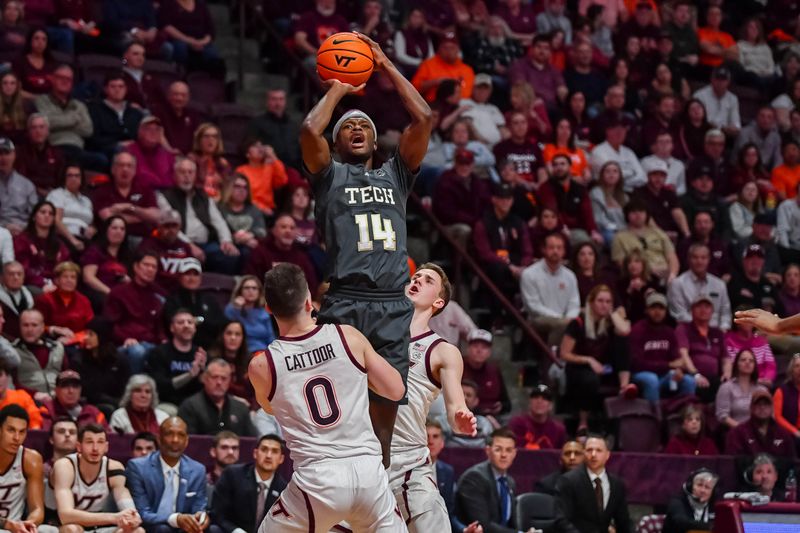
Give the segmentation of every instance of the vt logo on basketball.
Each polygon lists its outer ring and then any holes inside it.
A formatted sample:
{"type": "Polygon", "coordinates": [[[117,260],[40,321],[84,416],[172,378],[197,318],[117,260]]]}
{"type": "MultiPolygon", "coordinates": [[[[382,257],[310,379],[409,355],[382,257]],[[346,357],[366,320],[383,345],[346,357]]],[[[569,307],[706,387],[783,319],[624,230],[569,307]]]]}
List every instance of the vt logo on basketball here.
{"type": "Polygon", "coordinates": [[[350,62],[354,61],[357,57],[351,56],[335,55],[335,58],[337,65],[346,68],[349,66],[350,62]]]}

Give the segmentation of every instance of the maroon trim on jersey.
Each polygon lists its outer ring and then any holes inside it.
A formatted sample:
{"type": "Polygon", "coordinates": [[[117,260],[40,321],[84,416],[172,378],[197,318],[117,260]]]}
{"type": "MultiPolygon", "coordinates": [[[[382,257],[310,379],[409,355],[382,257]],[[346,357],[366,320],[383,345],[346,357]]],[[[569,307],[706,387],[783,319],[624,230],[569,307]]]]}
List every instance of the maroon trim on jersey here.
{"type": "MultiPolygon", "coordinates": [[[[405,473],[404,477],[404,481],[401,486],[402,490],[402,496],[405,507],[409,517],[405,522],[407,526],[410,522],[412,514],[409,506],[408,491],[408,482],[410,479],[413,470],[410,470],[405,473]]],[[[402,515],[398,512],[401,517],[402,520],[402,515]]]]}
{"type": "Polygon", "coordinates": [[[332,531],[335,531],[343,533],[354,533],[353,530],[347,528],[341,525],[338,524],[333,526],[332,531]]]}
{"type": "Polygon", "coordinates": [[[298,336],[279,336],[277,340],[290,341],[300,341],[305,340],[315,335],[322,327],[322,325],[317,325],[314,329],[302,335],[298,336]]]}
{"type": "Polygon", "coordinates": [[[441,383],[434,376],[432,371],[430,358],[433,350],[439,343],[444,342],[444,339],[440,338],[432,342],[426,351],[425,356],[425,363],[426,373],[428,378],[437,388],[441,389],[442,387],[441,383]]]}
{"type": "Polygon", "coordinates": [[[367,369],[355,358],[350,349],[343,331],[337,323],[335,326],[343,346],[349,358],[355,367],[359,369],[362,373],[367,373],[367,369]]]}
{"type": "Polygon", "coordinates": [[[80,455],[76,455],[76,461],[75,466],[77,473],[81,480],[85,485],[90,486],[97,482],[101,474],[101,470],[98,470],[98,473],[94,480],[88,482],[84,479],[82,474],[80,470],[80,455]]]}
{"type": "Polygon", "coordinates": [[[316,529],[314,512],[309,498],[306,492],[298,488],[302,495],[305,501],[306,508],[308,515],[308,533],[315,533],[316,529]]]}
{"type": "Polygon", "coordinates": [[[417,341],[434,334],[433,330],[428,330],[428,331],[416,336],[413,337],[408,341],[413,342],[417,341]]]}
{"type": "Polygon", "coordinates": [[[270,389],[268,393],[268,400],[272,401],[276,390],[277,378],[276,370],[275,365],[270,352],[267,348],[259,353],[264,356],[268,363],[270,371],[272,375],[271,385],[270,389]]]}

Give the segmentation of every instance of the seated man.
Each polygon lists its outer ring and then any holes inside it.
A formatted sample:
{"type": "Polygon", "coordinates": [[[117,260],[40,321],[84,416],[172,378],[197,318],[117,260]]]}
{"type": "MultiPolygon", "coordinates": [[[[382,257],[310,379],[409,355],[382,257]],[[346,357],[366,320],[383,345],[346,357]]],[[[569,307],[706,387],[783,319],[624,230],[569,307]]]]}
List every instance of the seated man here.
{"type": "Polygon", "coordinates": [[[207,485],[210,490],[210,499],[213,490],[225,469],[229,466],[239,462],[240,454],[240,439],[237,434],[229,430],[222,430],[214,435],[213,443],[209,449],[209,453],[214,463],[213,470],[207,473],[207,485]]]}
{"type": "Polygon", "coordinates": [[[87,141],[87,147],[92,150],[103,154],[109,161],[121,144],[134,139],[140,123],[144,116],[143,110],[133,106],[126,100],[127,88],[124,77],[121,72],[107,75],[104,81],[103,88],[104,98],[90,103],[88,109],[92,119],[93,129],[92,134],[87,141]]]}
{"type": "Polygon", "coordinates": [[[160,401],[170,403],[176,406],[180,405],[186,398],[202,389],[202,385],[199,377],[206,365],[206,352],[202,347],[198,347],[194,341],[196,330],[196,321],[193,315],[187,311],[180,310],[173,316],[170,326],[170,341],[160,345],[149,352],[146,363],[146,369],[156,382],[160,401]]]}
{"type": "Polygon", "coordinates": [[[126,146],[126,150],[134,156],[137,162],[136,175],[136,182],[139,187],[152,190],[162,190],[174,186],[174,180],[173,174],[175,159],[175,155],[162,145],[164,132],[161,120],[153,115],[148,115],[142,119],[139,124],[136,139],[126,146]]]}
{"type": "Polygon", "coordinates": [[[151,109],[163,101],[163,90],[159,80],[145,70],[146,55],[145,48],[140,43],[132,42],[126,49],[123,55],[123,63],[122,72],[126,84],[128,101],[142,108],[151,109]]]}
{"type": "Polygon", "coordinates": [[[199,434],[212,435],[222,430],[229,430],[240,436],[255,436],[255,430],[251,424],[248,405],[229,394],[231,380],[232,367],[224,358],[215,358],[208,363],[201,377],[204,389],[185,399],[181,404],[178,412],[180,417],[184,419],[191,434],[199,434]]]}
{"type": "Polygon", "coordinates": [[[296,22],[293,37],[294,46],[301,55],[305,57],[304,62],[310,70],[314,70],[318,48],[326,38],[338,32],[348,31],[349,27],[346,19],[336,11],[336,1],[324,0],[315,0],[313,9],[302,12],[296,22]]]}
{"type": "Polygon", "coordinates": [[[145,529],[149,533],[173,533],[179,531],[195,533],[207,528],[209,533],[221,531],[214,526],[209,527],[210,519],[207,515],[206,470],[202,464],[184,454],[189,441],[186,425],[179,417],[169,417],[160,426],[160,450],[129,461],[126,470],[127,483],[145,529]]]}
{"type": "Polygon", "coordinates": [[[783,487],[778,486],[778,471],[775,459],[770,454],[764,453],[759,453],[753,460],[752,464],[746,468],[743,476],[745,484],[745,490],[754,490],[759,493],[768,497],[772,502],[781,502],[785,500],[785,492],[783,487]]]}
{"type": "Polygon", "coordinates": [[[493,151],[496,161],[508,161],[512,163],[518,175],[529,184],[539,184],[547,179],[547,172],[544,165],[544,159],[539,145],[529,135],[529,119],[525,113],[515,111],[510,113],[508,123],[509,137],[494,146],[493,151]]]}
{"type": "Polygon", "coordinates": [[[715,232],[715,222],[711,213],[704,210],[695,211],[691,224],[691,235],[687,239],[682,239],[677,248],[677,252],[681,266],[681,271],[689,269],[688,256],[688,251],[692,244],[699,243],[706,245],[710,253],[710,260],[708,268],[708,272],[726,282],[730,280],[733,265],[729,253],[729,243],[722,240],[715,232]]]}
{"type": "Polygon", "coordinates": [[[15,388],[26,390],[38,402],[50,401],[55,390],[56,381],[60,372],[68,368],[68,360],[65,354],[63,345],[44,337],[45,331],[44,317],[39,310],[30,309],[23,312],[20,317],[20,338],[12,343],[20,358],[20,363],[16,373],[15,388]]]}
{"type": "Polygon", "coordinates": [[[566,431],[563,425],[552,418],[552,391],[544,384],[537,384],[531,389],[528,413],[518,415],[509,420],[509,427],[516,435],[517,447],[534,450],[545,449],[557,449],[564,445],[566,438],[566,431]]]}
{"type": "Polygon", "coordinates": [[[136,42],[142,44],[148,54],[159,54],[166,60],[170,59],[172,52],[171,48],[160,35],[158,30],[155,7],[149,0],[134,0],[122,3],[111,0],[104,0],[102,4],[103,34],[109,44],[117,54],[121,55],[131,42],[136,42]]]}
{"type": "Polygon", "coordinates": [[[164,298],[160,290],[154,283],[158,267],[158,259],[153,252],[142,252],[137,255],[132,267],[133,274],[131,282],[119,285],[113,288],[107,297],[104,310],[105,317],[113,323],[113,340],[127,358],[131,368],[131,372],[135,374],[142,371],[147,353],[164,339],[161,316],[164,298]]]}
{"type": "Polygon", "coordinates": [[[144,533],[144,529],[140,527],[141,520],[127,487],[123,464],[107,456],[109,446],[105,427],[90,423],[81,427],[78,433],[77,452],[55,462],[51,476],[61,526],[60,531],[75,533],[87,530],[102,530],[114,526],[122,531],[134,533],[144,533]],[[105,512],[111,496],[116,505],[118,512],[105,512]]]}
{"type": "Polygon", "coordinates": [[[775,111],[770,105],[764,105],[759,108],[756,118],[743,128],[737,138],[732,152],[737,155],[745,144],[755,144],[760,155],[761,163],[768,173],[783,163],[781,148],[781,136],[777,127],[775,111]]]}
{"type": "Polygon", "coordinates": [[[720,67],[726,61],[739,61],[739,50],[733,37],[728,33],[720,29],[723,19],[723,15],[722,8],[718,5],[711,5],[707,8],[706,15],[706,26],[698,28],[697,33],[700,50],[699,63],[707,67],[720,67]]]}
{"type": "Polygon", "coordinates": [[[728,285],[728,290],[732,307],[746,306],[748,308],[761,308],[774,307],[778,294],[778,290],[764,274],[765,256],[764,251],[759,244],[752,244],[745,249],[742,260],[742,270],[734,270],[728,285]]]}
{"type": "Polygon", "coordinates": [[[788,198],[793,198],[797,193],[797,188],[800,183],[800,143],[792,139],[784,140],[782,147],[783,163],[772,170],[771,177],[771,182],[775,189],[778,195],[788,198]]]}
{"type": "MultiPolygon", "coordinates": [[[[171,148],[183,154],[187,154],[191,151],[194,133],[200,125],[206,122],[206,118],[199,112],[186,106],[192,97],[188,84],[182,81],[175,81],[169,87],[166,93],[166,102],[152,111],[161,119],[163,125],[165,138],[171,148]]],[[[299,137],[299,128],[297,133],[295,139],[299,137]]]]}
{"type": "Polygon", "coordinates": [[[43,402],[44,407],[43,414],[43,429],[48,431],[55,420],[66,416],[75,420],[79,427],[89,424],[98,425],[108,430],[108,426],[105,416],[96,406],[81,402],[82,385],[80,376],[75,370],[64,370],[58,374],[55,385],[54,396],[52,400],[43,402]]]}
{"type": "Polygon", "coordinates": [[[192,250],[189,244],[179,239],[181,220],[180,214],[174,208],[160,212],[156,231],[142,241],[138,248],[140,252],[148,251],[158,256],[158,272],[156,282],[166,293],[176,289],[179,285],[180,268],[185,258],[192,258],[192,250]]]}
{"type": "MultiPolygon", "coordinates": [[[[632,197],[645,205],[650,216],[657,226],[676,241],[678,236],[689,237],[689,230],[687,220],[678,203],[678,198],[675,189],[666,185],[670,169],[664,161],[654,155],[643,160],[642,164],[647,174],[647,184],[634,190],[632,197]]],[[[670,134],[659,135],[659,143],[670,134]]]]}
{"type": "Polygon", "coordinates": [[[468,98],[472,92],[475,75],[474,70],[461,59],[460,45],[455,33],[445,33],[440,40],[435,55],[423,60],[412,79],[413,85],[428,102],[434,102],[436,90],[444,79],[450,78],[460,80],[461,98],[468,98]]]}
{"type": "Polygon", "coordinates": [[[238,272],[240,252],[233,242],[230,231],[215,202],[210,199],[203,189],[197,187],[197,163],[187,158],[180,158],[174,164],[174,186],[158,193],[158,206],[162,211],[173,209],[181,214],[182,223],[180,238],[190,244],[192,255],[205,263],[207,270],[233,275],[238,272]]]}
{"type": "Polygon", "coordinates": [[[534,487],[534,491],[556,496],[556,484],[561,475],[571,471],[584,464],[585,454],[583,445],[579,441],[572,440],[567,442],[561,447],[560,468],[556,471],[536,481],[534,487]]]}
{"type": "Polygon", "coordinates": [[[691,307],[698,296],[702,294],[711,299],[714,309],[714,314],[711,319],[711,326],[727,331],[731,329],[731,306],[726,285],[724,281],[709,272],[710,256],[709,247],[702,243],[694,243],[689,247],[688,254],[689,269],[669,283],[668,290],[668,297],[670,313],[677,322],[687,323],[691,318],[691,307]]]}
{"type": "Polygon", "coordinates": [[[712,174],[713,170],[711,166],[692,164],[687,171],[688,185],[687,193],[679,198],[680,206],[688,220],[694,220],[695,214],[700,211],[705,211],[710,213],[715,223],[714,232],[716,236],[725,239],[729,237],[731,227],[728,206],[717,194],[723,192],[716,190],[717,185],[712,174]]]}
{"type": "Polygon", "coordinates": [[[690,322],[681,322],[676,329],[677,342],[685,373],[693,376],[696,386],[696,395],[707,404],[714,401],[717,390],[722,379],[729,379],[732,371],[732,360],[726,355],[723,330],[710,324],[714,313],[714,304],[712,298],[704,294],[700,294],[692,300],[690,308],[690,322]]]}
{"type": "Polygon", "coordinates": [[[750,417],[748,421],[739,425],[728,432],[725,444],[725,454],[730,455],[744,455],[753,456],[760,453],[767,453],[775,457],[782,457],[794,461],[797,456],[795,445],[794,436],[774,421],[773,416],[773,401],[768,391],[761,389],[753,391],[750,406],[750,417]]]}
{"type": "Polygon", "coordinates": [[[440,432],[444,434],[446,442],[449,446],[463,447],[476,447],[481,448],[485,446],[486,440],[495,428],[489,417],[479,414],[480,396],[479,387],[474,381],[468,380],[462,380],[461,385],[465,400],[465,404],[469,410],[473,413],[476,419],[476,434],[471,436],[455,433],[450,426],[444,414],[437,417],[436,422],[440,427],[440,432]]]}
{"type": "Polygon", "coordinates": [[[460,244],[465,247],[469,240],[473,227],[483,214],[489,202],[489,191],[485,180],[478,177],[474,171],[474,154],[466,149],[459,149],[455,151],[453,168],[447,170],[439,176],[432,195],[433,207],[433,212],[446,227],[450,235],[460,244]]]}
{"type": "Polygon", "coordinates": [[[259,279],[263,279],[264,274],[270,270],[278,263],[290,263],[298,265],[304,272],[310,289],[315,292],[318,282],[316,274],[307,251],[297,243],[297,227],[293,217],[289,214],[278,215],[275,220],[268,236],[260,242],[258,246],[253,250],[247,263],[244,268],[244,274],[254,275],[259,279]]]}
{"type": "Polygon", "coordinates": [[[628,126],[620,120],[611,119],[605,125],[605,141],[595,146],[591,153],[591,163],[593,174],[597,180],[600,170],[607,161],[618,161],[622,170],[623,187],[626,192],[631,192],[636,188],[646,184],[646,177],[643,169],[638,159],[633,151],[623,144],[628,131],[628,126]]]}
{"type": "Polygon", "coordinates": [[[48,139],[50,134],[49,127],[49,121],[46,116],[40,113],[33,113],[28,117],[25,142],[18,148],[15,166],[18,172],[28,178],[35,185],[38,196],[43,197],[58,185],[56,181],[61,173],[65,160],[61,149],[51,144],[48,139]]]}
{"type": "Polygon", "coordinates": [[[11,261],[3,264],[0,282],[0,307],[4,321],[2,331],[4,336],[13,341],[19,337],[20,329],[20,317],[23,311],[33,308],[34,300],[32,293],[24,284],[25,280],[25,271],[23,265],[16,261],[11,261]]]}
{"type": "MultiPolygon", "coordinates": [[[[777,222],[776,233],[778,249],[781,260],[784,264],[795,263],[800,263],[800,193],[793,198],[787,199],[780,203],[777,212],[777,222]]],[[[798,191],[800,191],[800,182],[798,185],[798,191]]],[[[2,161],[2,156],[0,156],[0,164],[2,161]]]]}
{"type": "Polygon", "coordinates": [[[140,432],[133,436],[131,443],[131,454],[132,458],[144,457],[159,449],[159,444],[157,438],[157,436],[149,432],[140,432]]]}
{"type": "Polygon", "coordinates": [[[169,325],[174,314],[179,310],[187,310],[195,315],[197,326],[197,336],[196,340],[199,345],[208,347],[216,340],[219,333],[227,321],[216,299],[212,296],[200,290],[202,279],[202,268],[200,262],[192,256],[182,260],[178,268],[178,280],[179,286],[171,292],[164,305],[163,312],[163,317],[165,324],[169,325]]]}
{"type": "Polygon", "coordinates": [[[509,412],[511,408],[509,396],[501,373],[497,365],[490,361],[492,346],[492,334],[485,330],[479,329],[471,332],[468,337],[468,346],[464,361],[463,379],[475,382],[481,392],[481,398],[477,408],[482,415],[501,415],[509,412]]]}
{"type": "Polygon", "coordinates": [[[8,138],[0,137],[0,224],[14,236],[22,232],[27,225],[34,206],[38,200],[35,187],[31,181],[15,170],[16,150],[14,143],[8,138]]]}
{"type": "Polygon", "coordinates": [[[266,108],[263,114],[253,117],[247,127],[244,144],[248,145],[256,139],[264,145],[272,146],[278,159],[285,164],[294,168],[301,168],[300,153],[300,147],[296,140],[300,134],[300,121],[294,116],[287,112],[287,94],[285,90],[280,88],[269,88],[266,92],[266,108]]]}

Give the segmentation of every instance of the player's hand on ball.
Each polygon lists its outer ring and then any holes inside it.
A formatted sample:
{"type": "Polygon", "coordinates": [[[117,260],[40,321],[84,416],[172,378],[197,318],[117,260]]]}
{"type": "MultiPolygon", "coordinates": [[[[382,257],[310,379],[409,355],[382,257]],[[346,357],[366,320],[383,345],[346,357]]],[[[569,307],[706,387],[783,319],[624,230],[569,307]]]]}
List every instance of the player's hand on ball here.
{"type": "Polygon", "coordinates": [[[331,78],[331,79],[323,81],[322,84],[328,91],[335,90],[342,91],[346,94],[351,94],[359,92],[365,88],[366,84],[367,83],[363,83],[357,86],[342,82],[335,78],[331,78]]]}
{"type": "Polygon", "coordinates": [[[358,32],[354,32],[359,38],[369,45],[373,54],[374,66],[374,70],[380,70],[386,67],[390,62],[388,58],[382,50],[379,44],[373,40],[368,36],[358,32]]]}
{"type": "Polygon", "coordinates": [[[455,413],[455,427],[454,429],[456,433],[474,437],[477,433],[477,419],[471,411],[467,410],[460,410],[455,413]]]}

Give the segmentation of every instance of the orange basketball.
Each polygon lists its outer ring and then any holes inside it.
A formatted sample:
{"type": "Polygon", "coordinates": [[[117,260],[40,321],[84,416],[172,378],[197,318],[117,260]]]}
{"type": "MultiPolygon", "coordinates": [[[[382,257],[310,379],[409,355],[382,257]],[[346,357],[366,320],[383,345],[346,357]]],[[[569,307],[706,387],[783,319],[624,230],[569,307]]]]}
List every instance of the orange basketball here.
{"type": "Polygon", "coordinates": [[[317,57],[317,72],[322,80],[337,79],[342,82],[357,86],[367,81],[372,73],[374,65],[374,60],[372,52],[368,44],[361,40],[354,32],[340,32],[331,36],[322,43],[318,50],[317,57]]]}

